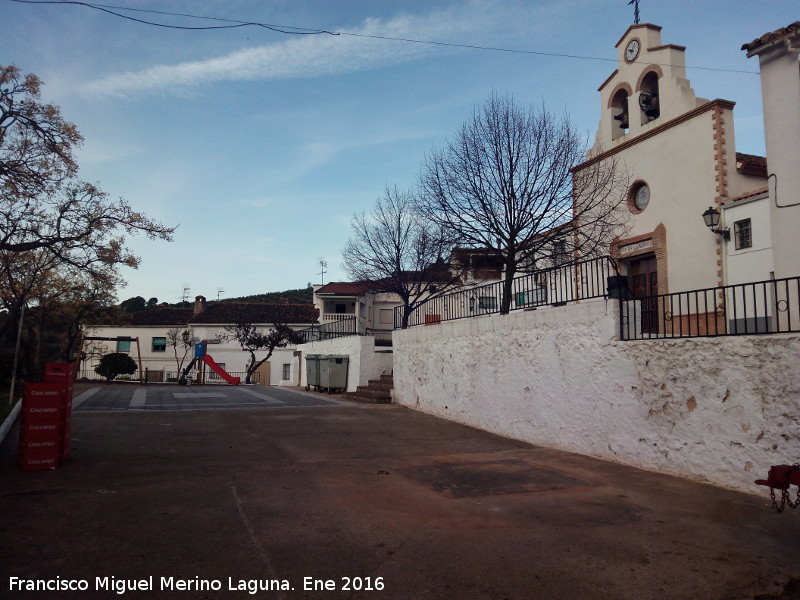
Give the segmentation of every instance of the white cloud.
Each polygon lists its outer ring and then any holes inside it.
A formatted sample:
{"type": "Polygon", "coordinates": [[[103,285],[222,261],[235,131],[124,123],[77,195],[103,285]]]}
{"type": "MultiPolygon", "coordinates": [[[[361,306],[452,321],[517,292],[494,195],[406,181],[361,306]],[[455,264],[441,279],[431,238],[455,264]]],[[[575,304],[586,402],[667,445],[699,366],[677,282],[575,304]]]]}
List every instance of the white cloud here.
{"type": "Polygon", "coordinates": [[[489,4],[476,3],[471,5],[436,11],[427,15],[402,15],[388,20],[368,19],[358,28],[341,28],[352,34],[332,35],[324,34],[292,38],[279,43],[239,50],[224,56],[170,65],[158,65],[140,71],[117,74],[86,83],[81,89],[82,94],[88,96],[102,95],[123,97],[139,93],[183,93],[201,85],[224,81],[233,81],[304,78],[335,75],[377,68],[410,61],[434,52],[440,53],[447,51],[446,47],[385,40],[359,36],[377,36],[423,40],[449,40],[462,39],[464,34],[477,33],[485,29],[488,21],[498,16],[489,4]]]}

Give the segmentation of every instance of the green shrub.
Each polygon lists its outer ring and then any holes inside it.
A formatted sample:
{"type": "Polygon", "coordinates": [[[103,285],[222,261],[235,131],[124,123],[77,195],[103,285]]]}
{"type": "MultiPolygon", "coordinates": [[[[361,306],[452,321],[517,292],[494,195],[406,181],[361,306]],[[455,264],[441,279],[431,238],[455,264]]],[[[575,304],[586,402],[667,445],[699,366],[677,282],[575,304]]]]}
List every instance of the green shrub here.
{"type": "Polygon", "coordinates": [[[95,372],[104,377],[109,381],[120,375],[129,375],[135,373],[138,367],[136,363],[128,354],[122,353],[109,353],[102,357],[99,364],[95,368],[95,372]]]}

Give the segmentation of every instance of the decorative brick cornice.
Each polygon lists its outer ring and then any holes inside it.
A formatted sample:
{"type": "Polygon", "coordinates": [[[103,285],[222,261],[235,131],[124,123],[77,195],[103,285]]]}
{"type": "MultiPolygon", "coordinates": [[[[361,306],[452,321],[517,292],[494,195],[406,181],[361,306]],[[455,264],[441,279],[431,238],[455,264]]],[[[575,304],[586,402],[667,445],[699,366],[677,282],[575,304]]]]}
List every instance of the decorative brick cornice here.
{"type": "MultiPolygon", "coordinates": [[[[715,206],[719,211],[728,196],[728,186],[726,144],[726,122],[723,107],[715,106],[712,113],[712,127],[714,138],[714,156],[716,189],[715,206]]],[[[718,286],[724,286],[723,255],[723,236],[717,236],[716,243],[717,268],[718,286]]]]}

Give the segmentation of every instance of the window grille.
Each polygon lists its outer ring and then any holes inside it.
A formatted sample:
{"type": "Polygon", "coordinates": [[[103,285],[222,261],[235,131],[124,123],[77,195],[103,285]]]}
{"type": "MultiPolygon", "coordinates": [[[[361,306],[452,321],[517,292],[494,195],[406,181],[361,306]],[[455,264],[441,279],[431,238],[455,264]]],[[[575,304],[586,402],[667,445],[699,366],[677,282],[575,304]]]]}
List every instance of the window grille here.
{"type": "Polygon", "coordinates": [[[735,249],[738,250],[752,247],[752,238],[751,219],[743,219],[745,220],[735,221],[734,225],[735,249]]]}

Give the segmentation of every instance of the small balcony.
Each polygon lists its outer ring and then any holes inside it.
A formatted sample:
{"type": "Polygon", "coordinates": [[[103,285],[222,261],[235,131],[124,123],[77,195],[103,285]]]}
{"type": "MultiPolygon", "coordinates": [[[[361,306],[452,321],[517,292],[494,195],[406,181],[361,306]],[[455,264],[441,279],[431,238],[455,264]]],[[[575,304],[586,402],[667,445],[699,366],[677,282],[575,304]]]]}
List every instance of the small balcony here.
{"type": "Polygon", "coordinates": [[[322,322],[332,322],[347,319],[354,318],[356,314],[350,313],[322,313],[322,322]]]}

